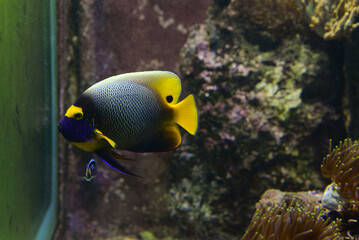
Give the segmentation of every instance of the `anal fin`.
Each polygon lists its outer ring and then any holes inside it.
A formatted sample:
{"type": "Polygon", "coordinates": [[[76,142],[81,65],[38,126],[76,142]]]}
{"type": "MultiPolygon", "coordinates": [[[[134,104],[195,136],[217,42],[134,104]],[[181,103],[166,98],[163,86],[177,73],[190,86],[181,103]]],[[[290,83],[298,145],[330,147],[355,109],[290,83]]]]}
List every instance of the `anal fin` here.
{"type": "MultiPolygon", "coordinates": [[[[136,176],[141,177],[131,172],[126,168],[119,163],[116,158],[112,155],[111,151],[109,151],[103,150],[105,151],[101,151],[95,152],[101,159],[111,167],[125,174],[133,176],[136,176]]],[[[126,160],[128,159],[124,157],[121,159],[126,159],[126,160]]]]}

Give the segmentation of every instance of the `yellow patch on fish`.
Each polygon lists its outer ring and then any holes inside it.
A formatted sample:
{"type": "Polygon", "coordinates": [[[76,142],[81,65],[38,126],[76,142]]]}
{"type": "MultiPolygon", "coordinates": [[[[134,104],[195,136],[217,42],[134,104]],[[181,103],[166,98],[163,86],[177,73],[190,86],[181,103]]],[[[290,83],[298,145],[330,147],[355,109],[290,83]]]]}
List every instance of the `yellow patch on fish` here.
{"type": "Polygon", "coordinates": [[[105,141],[106,142],[113,148],[117,147],[116,146],[116,143],[112,140],[103,134],[100,130],[96,129],[95,128],[94,134],[95,132],[95,138],[101,141],[105,141]]]}
{"type": "Polygon", "coordinates": [[[83,111],[81,107],[79,107],[72,105],[67,111],[65,114],[65,116],[69,118],[73,118],[77,120],[81,120],[83,116],[83,111]]]}
{"type": "Polygon", "coordinates": [[[114,148],[116,147],[116,143],[114,141],[107,137],[102,134],[102,132],[97,129],[95,129],[93,138],[90,139],[90,140],[83,142],[70,142],[70,143],[83,150],[89,152],[95,152],[102,149],[109,148],[114,148]]]}

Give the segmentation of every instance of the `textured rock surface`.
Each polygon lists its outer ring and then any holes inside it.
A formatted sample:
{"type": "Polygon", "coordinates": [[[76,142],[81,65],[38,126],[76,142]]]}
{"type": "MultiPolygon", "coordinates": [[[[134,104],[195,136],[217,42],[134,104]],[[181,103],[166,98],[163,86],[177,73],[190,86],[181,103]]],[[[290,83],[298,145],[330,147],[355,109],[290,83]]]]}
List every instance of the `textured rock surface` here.
{"type": "MultiPolygon", "coordinates": [[[[172,215],[181,223],[183,234],[202,238],[231,237],[239,235],[247,224],[253,211],[254,204],[265,190],[274,186],[287,191],[298,191],[323,187],[320,177],[319,164],[313,164],[322,158],[328,138],[335,138],[343,133],[342,117],[337,112],[340,103],[341,85],[336,77],[335,68],[331,68],[330,58],[324,48],[318,47],[324,43],[311,45],[295,34],[274,42],[263,35],[261,30],[257,30],[246,23],[233,23],[231,14],[221,18],[212,18],[192,31],[185,46],[181,52],[180,69],[189,92],[197,92],[197,103],[200,110],[200,118],[198,134],[195,138],[186,138],[181,148],[172,160],[168,198],[172,215]],[[249,31],[256,36],[256,42],[252,41],[249,31]]],[[[230,8],[236,6],[229,4],[220,14],[233,13],[230,8]]],[[[211,9],[218,14],[222,10],[217,6],[211,9]]]]}
{"type": "MultiPolygon", "coordinates": [[[[83,1],[59,1],[59,85],[60,89],[59,100],[59,117],[62,117],[65,111],[88,86],[111,75],[134,71],[157,69],[164,69],[177,72],[177,65],[180,49],[185,42],[192,24],[202,22],[206,15],[206,10],[210,0],[192,1],[188,0],[182,1],[125,0],[103,1],[85,0],[83,1]]],[[[168,236],[170,232],[177,231],[170,220],[163,196],[166,191],[168,160],[168,154],[127,154],[127,156],[137,160],[128,167],[145,178],[141,179],[130,177],[120,174],[98,160],[97,178],[91,183],[82,181],[86,164],[93,156],[70,145],[60,135],[59,166],[59,191],[60,223],[54,239],[104,239],[118,235],[135,236],[144,230],[149,230],[159,237],[168,236]]]]}
{"type": "Polygon", "coordinates": [[[186,39],[190,28],[193,24],[201,22],[205,18],[206,10],[210,0],[193,1],[189,0],[180,1],[154,0],[122,0],[120,1],[98,1],[96,8],[96,24],[97,33],[96,37],[97,45],[96,52],[97,64],[97,74],[100,79],[118,73],[133,71],[156,69],[166,69],[172,71],[177,71],[178,54],[186,39]]]}

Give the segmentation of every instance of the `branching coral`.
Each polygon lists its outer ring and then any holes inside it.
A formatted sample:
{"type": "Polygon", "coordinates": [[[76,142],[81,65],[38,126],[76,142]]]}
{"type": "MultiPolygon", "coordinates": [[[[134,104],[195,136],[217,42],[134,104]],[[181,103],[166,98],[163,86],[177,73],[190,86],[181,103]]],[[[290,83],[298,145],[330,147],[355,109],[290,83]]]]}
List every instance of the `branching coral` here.
{"type": "Polygon", "coordinates": [[[355,18],[359,15],[359,0],[296,0],[298,5],[302,8],[302,12],[305,14],[308,19],[311,27],[313,29],[326,40],[338,38],[349,35],[359,24],[355,22],[355,18]]]}
{"type": "Polygon", "coordinates": [[[273,239],[290,240],[313,239],[320,240],[339,239],[339,234],[337,231],[337,225],[335,221],[331,222],[329,219],[325,220],[322,217],[323,210],[319,206],[312,202],[307,205],[299,204],[301,203],[294,198],[289,202],[285,201],[281,201],[270,207],[262,205],[257,209],[253,218],[242,240],[257,240],[262,239],[269,240],[273,239]]]}
{"type": "Polygon", "coordinates": [[[359,141],[353,141],[350,139],[346,139],[333,149],[332,149],[330,141],[329,154],[325,157],[321,166],[321,171],[323,176],[332,179],[336,184],[338,193],[344,198],[349,201],[359,203],[359,141]]]}

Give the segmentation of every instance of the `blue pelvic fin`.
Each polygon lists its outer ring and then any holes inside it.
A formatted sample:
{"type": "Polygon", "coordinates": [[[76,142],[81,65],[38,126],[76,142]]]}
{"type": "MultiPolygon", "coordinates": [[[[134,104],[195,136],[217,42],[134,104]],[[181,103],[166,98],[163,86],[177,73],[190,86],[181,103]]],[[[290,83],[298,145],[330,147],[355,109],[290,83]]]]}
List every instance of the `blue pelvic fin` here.
{"type": "Polygon", "coordinates": [[[142,177],[138,175],[131,172],[126,168],[120,164],[117,160],[117,159],[128,160],[130,160],[116,152],[117,153],[113,154],[112,151],[106,150],[103,151],[94,152],[101,158],[101,159],[111,167],[118,171],[119,171],[127,175],[140,177],[142,177]]]}

